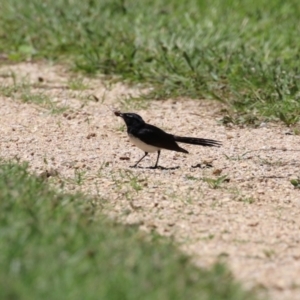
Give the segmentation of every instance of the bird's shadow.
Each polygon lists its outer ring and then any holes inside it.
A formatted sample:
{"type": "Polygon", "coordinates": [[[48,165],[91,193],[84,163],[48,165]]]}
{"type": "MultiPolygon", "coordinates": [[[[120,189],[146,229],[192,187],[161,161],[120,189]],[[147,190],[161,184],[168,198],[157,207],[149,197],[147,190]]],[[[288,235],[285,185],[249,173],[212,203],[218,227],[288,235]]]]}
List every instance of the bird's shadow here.
{"type": "MultiPolygon", "coordinates": [[[[134,166],[130,166],[131,168],[146,169],[151,169],[168,170],[176,170],[180,168],[180,166],[170,167],[156,166],[158,167],[149,166],[151,167],[134,166]]],[[[203,169],[212,168],[213,166],[213,165],[208,163],[204,163],[204,164],[199,163],[193,166],[192,164],[191,168],[198,168],[203,169]]]]}
{"type": "Polygon", "coordinates": [[[213,166],[212,164],[208,163],[202,163],[204,164],[199,163],[193,166],[190,167],[193,168],[198,168],[203,169],[212,168],[213,166]]]}
{"type": "Polygon", "coordinates": [[[172,167],[165,167],[161,166],[153,167],[154,166],[147,167],[135,166],[137,167],[133,166],[129,166],[132,168],[147,169],[151,169],[156,170],[154,169],[165,170],[175,170],[180,168],[180,166],[172,167]]]}

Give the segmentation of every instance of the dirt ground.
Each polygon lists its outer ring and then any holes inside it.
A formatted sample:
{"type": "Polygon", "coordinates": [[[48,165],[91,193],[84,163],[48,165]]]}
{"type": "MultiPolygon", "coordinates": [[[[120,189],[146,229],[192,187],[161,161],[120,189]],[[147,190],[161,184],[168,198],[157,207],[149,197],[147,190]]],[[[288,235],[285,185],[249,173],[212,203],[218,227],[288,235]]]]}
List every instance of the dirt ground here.
{"type": "Polygon", "coordinates": [[[225,261],[237,278],[248,288],[257,286],[265,289],[271,299],[300,299],[300,289],[300,190],[294,188],[290,181],[300,175],[300,137],[289,134],[289,128],[277,124],[263,123],[257,128],[226,127],[220,124],[220,104],[209,101],[173,100],[154,102],[138,101],[133,103],[127,100],[129,96],[139,95],[140,90],[117,83],[104,83],[101,78],[83,79],[72,77],[64,68],[43,64],[24,63],[17,65],[0,67],[0,107],[1,121],[0,156],[5,159],[13,158],[28,162],[32,171],[43,176],[50,176],[50,181],[66,190],[79,190],[94,196],[105,213],[122,222],[139,225],[141,230],[150,231],[154,230],[175,240],[184,252],[192,256],[195,264],[206,267],[217,260],[225,261]],[[109,107],[139,113],[146,121],[178,135],[216,139],[223,142],[222,148],[208,148],[181,144],[190,154],[162,151],[160,163],[165,169],[147,169],[156,161],[156,154],[149,155],[141,164],[141,168],[130,168],[144,153],[129,143],[122,119],[114,116],[109,107]],[[42,101],[42,105],[22,101],[31,99],[42,101]],[[212,168],[199,168],[206,163],[210,163],[212,168]]]}

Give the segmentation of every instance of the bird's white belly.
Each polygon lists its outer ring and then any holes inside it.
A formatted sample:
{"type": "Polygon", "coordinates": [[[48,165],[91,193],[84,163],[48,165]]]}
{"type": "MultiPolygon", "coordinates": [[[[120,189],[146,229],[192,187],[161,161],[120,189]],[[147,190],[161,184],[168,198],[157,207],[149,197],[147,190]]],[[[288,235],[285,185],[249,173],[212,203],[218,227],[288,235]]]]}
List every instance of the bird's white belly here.
{"type": "Polygon", "coordinates": [[[132,143],[139,148],[145,152],[149,152],[149,153],[158,151],[160,148],[153,146],[147,144],[143,142],[139,139],[131,135],[128,135],[131,142],[132,143]]]}

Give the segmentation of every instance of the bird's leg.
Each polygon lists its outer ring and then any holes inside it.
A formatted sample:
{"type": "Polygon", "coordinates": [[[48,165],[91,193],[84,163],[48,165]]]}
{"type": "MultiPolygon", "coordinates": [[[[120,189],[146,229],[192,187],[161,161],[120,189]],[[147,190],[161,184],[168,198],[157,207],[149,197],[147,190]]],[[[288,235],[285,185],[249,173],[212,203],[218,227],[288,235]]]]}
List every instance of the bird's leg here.
{"type": "Polygon", "coordinates": [[[140,160],[139,159],[135,165],[131,166],[132,167],[134,168],[138,166],[137,165],[148,155],[148,152],[145,152],[145,154],[140,160]]]}
{"type": "Polygon", "coordinates": [[[154,167],[153,166],[154,169],[157,168],[160,155],[160,152],[162,151],[158,150],[158,153],[156,163],[154,167]]]}

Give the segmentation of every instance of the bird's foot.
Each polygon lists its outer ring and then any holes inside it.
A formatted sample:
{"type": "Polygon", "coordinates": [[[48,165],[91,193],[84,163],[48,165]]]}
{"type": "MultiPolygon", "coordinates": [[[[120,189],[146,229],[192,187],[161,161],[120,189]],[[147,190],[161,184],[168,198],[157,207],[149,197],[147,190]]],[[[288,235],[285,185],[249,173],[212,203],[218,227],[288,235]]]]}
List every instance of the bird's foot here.
{"type": "Polygon", "coordinates": [[[131,165],[133,166],[128,166],[131,168],[137,168],[137,165],[131,165]]]}
{"type": "Polygon", "coordinates": [[[156,165],[154,166],[149,167],[149,169],[155,169],[160,168],[162,167],[156,165]]]}

